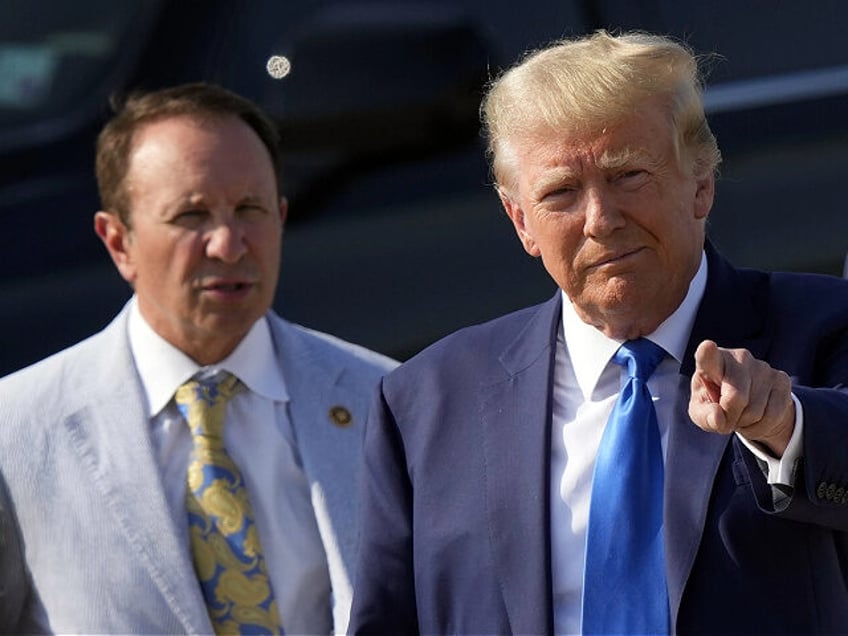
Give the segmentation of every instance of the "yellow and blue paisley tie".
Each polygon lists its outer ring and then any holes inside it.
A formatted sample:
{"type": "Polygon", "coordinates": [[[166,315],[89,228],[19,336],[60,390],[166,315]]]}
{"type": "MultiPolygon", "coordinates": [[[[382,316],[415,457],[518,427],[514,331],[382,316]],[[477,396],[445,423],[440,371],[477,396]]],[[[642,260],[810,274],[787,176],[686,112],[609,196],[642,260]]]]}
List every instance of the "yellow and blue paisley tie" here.
{"type": "Polygon", "coordinates": [[[220,373],[208,382],[191,380],[180,386],[174,395],[177,405],[190,427],[193,443],[187,476],[186,503],[188,512],[190,541],[195,568],[205,597],[209,614],[216,633],[261,634],[283,634],[281,621],[260,545],[258,533],[246,488],[238,468],[225,449],[223,439],[224,411],[228,400],[243,387],[237,378],[227,373],[220,373]]]}

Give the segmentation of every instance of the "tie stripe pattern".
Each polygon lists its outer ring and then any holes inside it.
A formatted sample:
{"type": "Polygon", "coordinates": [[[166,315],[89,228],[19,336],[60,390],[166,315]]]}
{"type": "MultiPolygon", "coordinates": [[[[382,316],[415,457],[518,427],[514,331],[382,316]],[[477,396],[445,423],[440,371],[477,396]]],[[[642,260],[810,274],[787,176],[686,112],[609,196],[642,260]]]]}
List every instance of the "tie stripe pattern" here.
{"type": "Polygon", "coordinates": [[[186,504],[188,515],[190,541],[194,563],[216,634],[283,634],[278,608],[270,583],[248,494],[240,472],[225,448],[223,439],[224,411],[228,400],[244,386],[231,374],[221,373],[210,382],[188,381],[176,391],[175,400],[191,431],[193,444],[187,475],[186,504]]]}
{"type": "Polygon", "coordinates": [[[660,438],[655,408],[646,382],[666,354],[662,348],[644,338],[623,344],[612,359],[626,368],[626,378],[605,430],[598,453],[594,475],[587,537],[582,626],[583,634],[668,634],[669,618],[663,542],[663,494],[664,472],[660,438]]]}

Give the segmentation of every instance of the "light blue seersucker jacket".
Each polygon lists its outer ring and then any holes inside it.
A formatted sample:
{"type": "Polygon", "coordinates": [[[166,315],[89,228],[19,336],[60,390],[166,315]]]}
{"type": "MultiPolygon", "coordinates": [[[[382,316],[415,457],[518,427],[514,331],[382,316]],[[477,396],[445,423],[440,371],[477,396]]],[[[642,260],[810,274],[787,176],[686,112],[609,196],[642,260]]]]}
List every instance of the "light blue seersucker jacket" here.
{"type": "MultiPolygon", "coordinates": [[[[121,633],[212,633],[190,556],[181,545],[170,517],[149,434],[142,391],[129,348],[126,307],[104,330],[72,347],[0,380],[0,632],[121,633]]],[[[397,364],[384,356],[333,337],[292,324],[269,311],[269,326],[292,400],[278,408],[287,407],[311,489],[313,506],[328,559],[334,599],[333,613],[337,632],[345,629],[350,606],[359,507],[357,491],[363,426],[377,379],[397,364]],[[344,405],[353,416],[348,427],[333,426],[327,413],[335,405],[344,405]]]]}

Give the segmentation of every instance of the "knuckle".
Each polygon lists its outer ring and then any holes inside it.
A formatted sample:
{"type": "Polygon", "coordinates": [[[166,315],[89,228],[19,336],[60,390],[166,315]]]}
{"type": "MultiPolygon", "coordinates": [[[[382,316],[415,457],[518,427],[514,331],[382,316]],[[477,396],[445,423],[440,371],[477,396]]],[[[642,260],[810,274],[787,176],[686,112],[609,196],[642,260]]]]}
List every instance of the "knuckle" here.
{"type": "Polygon", "coordinates": [[[736,362],[744,366],[750,365],[755,359],[748,349],[740,348],[738,349],[733,349],[732,354],[736,362]]]}

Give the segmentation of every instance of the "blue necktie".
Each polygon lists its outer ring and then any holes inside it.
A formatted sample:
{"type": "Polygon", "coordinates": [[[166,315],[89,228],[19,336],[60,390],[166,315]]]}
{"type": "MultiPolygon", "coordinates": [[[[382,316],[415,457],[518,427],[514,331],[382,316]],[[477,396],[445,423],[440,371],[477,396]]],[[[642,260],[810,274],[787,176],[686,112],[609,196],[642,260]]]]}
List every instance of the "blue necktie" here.
{"type": "Polygon", "coordinates": [[[187,476],[186,504],[188,509],[190,542],[195,567],[207,605],[208,611],[216,634],[283,634],[278,609],[262,552],[253,513],[243,479],[238,468],[223,445],[224,409],[229,399],[244,387],[235,376],[222,371],[212,382],[188,381],[176,390],[175,401],[191,429],[193,445],[187,476]]]}
{"type": "Polygon", "coordinates": [[[582,630],[583,634],[668,634],[669,620],[663,542],[663,460],[656,414],[646,382],[665,355],[662,348],[645,339],[625,342],[613,357],[613,362],[626,367],[627,377],[606,427],[596,459],[588,528],[584,577],[582,630]]]}

